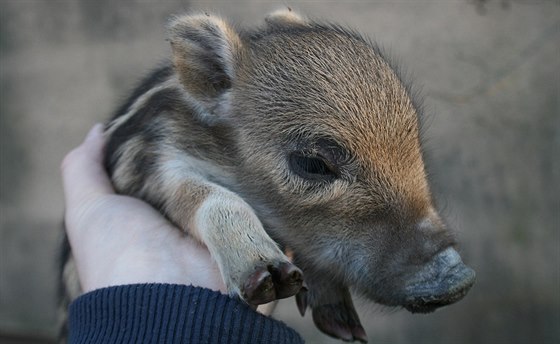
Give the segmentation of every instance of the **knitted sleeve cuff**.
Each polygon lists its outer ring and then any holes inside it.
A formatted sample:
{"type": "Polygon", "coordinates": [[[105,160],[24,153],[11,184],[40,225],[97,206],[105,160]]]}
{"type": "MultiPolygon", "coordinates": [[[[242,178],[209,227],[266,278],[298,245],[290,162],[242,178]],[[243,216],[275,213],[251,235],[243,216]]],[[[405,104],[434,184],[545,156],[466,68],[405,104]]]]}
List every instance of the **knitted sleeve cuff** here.
{"type": "Polygon", "coordinates": [[[293,330],[283,323],[256,312],[242,302],[208,289],[181,285],[159,284],[139,284],[104,288],[87,293],[81,296],[70,305],[69,314],[69,343],[303,343],[302,338],[293,330]]]}

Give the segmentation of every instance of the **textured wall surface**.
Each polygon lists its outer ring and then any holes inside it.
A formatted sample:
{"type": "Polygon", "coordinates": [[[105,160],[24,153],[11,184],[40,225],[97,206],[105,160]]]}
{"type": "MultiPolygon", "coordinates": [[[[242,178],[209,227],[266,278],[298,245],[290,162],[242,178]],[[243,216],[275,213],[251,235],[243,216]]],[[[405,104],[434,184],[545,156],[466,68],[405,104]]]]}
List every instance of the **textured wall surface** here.
{"type": "MultiPolygon", "coordinates": [[[[190,10],[207,10],[221,14],[242,25],[258,24],[266,13],[286,5],[307,14],[353,26],[380,43],[412,74],[426,96],[428,164],[433,187],[449,223],[457,232],[463,257],[478,272],[478,280],[470,294],[458,304],[429,315],[413,315],[376,306],[360,299],[360,314],[372,343],[551,343],[560,341],[560,103],[560,7],[557,1],[459,0],[435,1],[340,1],[217,1],[195,2],[161,1],[156,4],[143,1],[4,1],[0,2],[0,318],[1,335],[23,335],[53,338],[56,320],[56,256],[63,202],[58,166],[65,153],[79,143],[93,123],[104,120],[144,72],[171,53],[163,36],[166,16],[190,10]]],[[[309,343],[336,343],[316,331],[309,316],[301,321],[293,300],[282,301],[276,315],[301,332],[309,343]]]]}

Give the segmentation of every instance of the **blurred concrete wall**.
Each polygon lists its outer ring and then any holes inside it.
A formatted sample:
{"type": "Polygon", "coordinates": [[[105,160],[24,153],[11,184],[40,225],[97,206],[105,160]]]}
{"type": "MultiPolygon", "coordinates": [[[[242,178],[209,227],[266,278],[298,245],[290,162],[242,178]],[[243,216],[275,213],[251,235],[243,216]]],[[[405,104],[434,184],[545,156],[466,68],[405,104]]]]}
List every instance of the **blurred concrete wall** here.
{"type": "MultiPolygon", "coordinates": [[[[144,72],[169,54],[163,28],[167,15],[193,9],[214,11],[245,25],[257,24],[267,12],[287,5],[306,14],[351,25],[379,42],[411,72],[426,96],[428,163],[434,190],[449,221],[458,234],[463,255],[479,274],[477,284],[464,301],[430,315],[411,315],[403,311],[389,311],[359,299],[359,311],[372,343],[551,343],[560,341],[560,109],[559,105],[560,55],[560,7],[557,1],[459,0],[437,1],[281,1],[135,2],[89,1],[5,1],[0,2],[0,168],[0,332],[51,338],[55,332],[56,256],[63,202],[58,166],[65,153],[78,144],[93,123],[104,119],[144,72]]],[[[335,343],[315,330],[308,315],[302,322],[292,300],[282,301],[277,316],[301,332],[310,343],[335,343]]]]}

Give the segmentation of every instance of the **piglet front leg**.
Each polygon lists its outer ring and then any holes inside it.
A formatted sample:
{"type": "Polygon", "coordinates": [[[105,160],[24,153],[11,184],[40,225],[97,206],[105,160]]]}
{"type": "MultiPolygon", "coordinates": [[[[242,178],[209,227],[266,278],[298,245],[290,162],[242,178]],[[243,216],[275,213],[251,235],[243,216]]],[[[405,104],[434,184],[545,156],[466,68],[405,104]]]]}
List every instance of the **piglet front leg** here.
{"type": "Polygon", "coordinates": [[[364,329],[361,324],[357,313],[354,308],[350,293],[347,287],[333,282],[325,278],[318,278],[310,274],[306,274],[306,282],[308,290],[301,290],[296,296],[296,301],[300,312],[303,316],[308,306],[312,309],[312,315],[315,325],[323,332],[333,337],[341,339],[345,341],[353,341],[357,340],[366,343],[368,339],[364,329]]]}
{"type": "Polygon", "coordinates": [[[153,194],[147,197],[149,199],[158,198],[164,213],[178,226],[206,246],[217,263],[230,295],[237,295],[251,305],[258,305],[295,295],[301,288],[304,274],[285,255],[268,235],[251,207],[236,194],[212,182],[183,173],[183,178],[169,186],[170,179],[160,187],[153,190],[153,194]]]}

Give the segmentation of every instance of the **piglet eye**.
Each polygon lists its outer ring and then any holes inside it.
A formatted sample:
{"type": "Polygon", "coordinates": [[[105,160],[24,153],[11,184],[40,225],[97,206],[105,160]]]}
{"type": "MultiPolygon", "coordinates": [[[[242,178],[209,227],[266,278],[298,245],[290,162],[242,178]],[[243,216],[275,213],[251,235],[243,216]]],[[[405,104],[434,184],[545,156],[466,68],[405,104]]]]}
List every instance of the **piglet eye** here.
{"type": "Polygon", "coordinates": [[[289,161],[290,167],[294,173],[305,179],[316,181],[331,181],[338,178],[338,174],[332,164],[322,157],[317,155],[310,155],[303,152],[294,152],[290,154],[289,161]]]}

